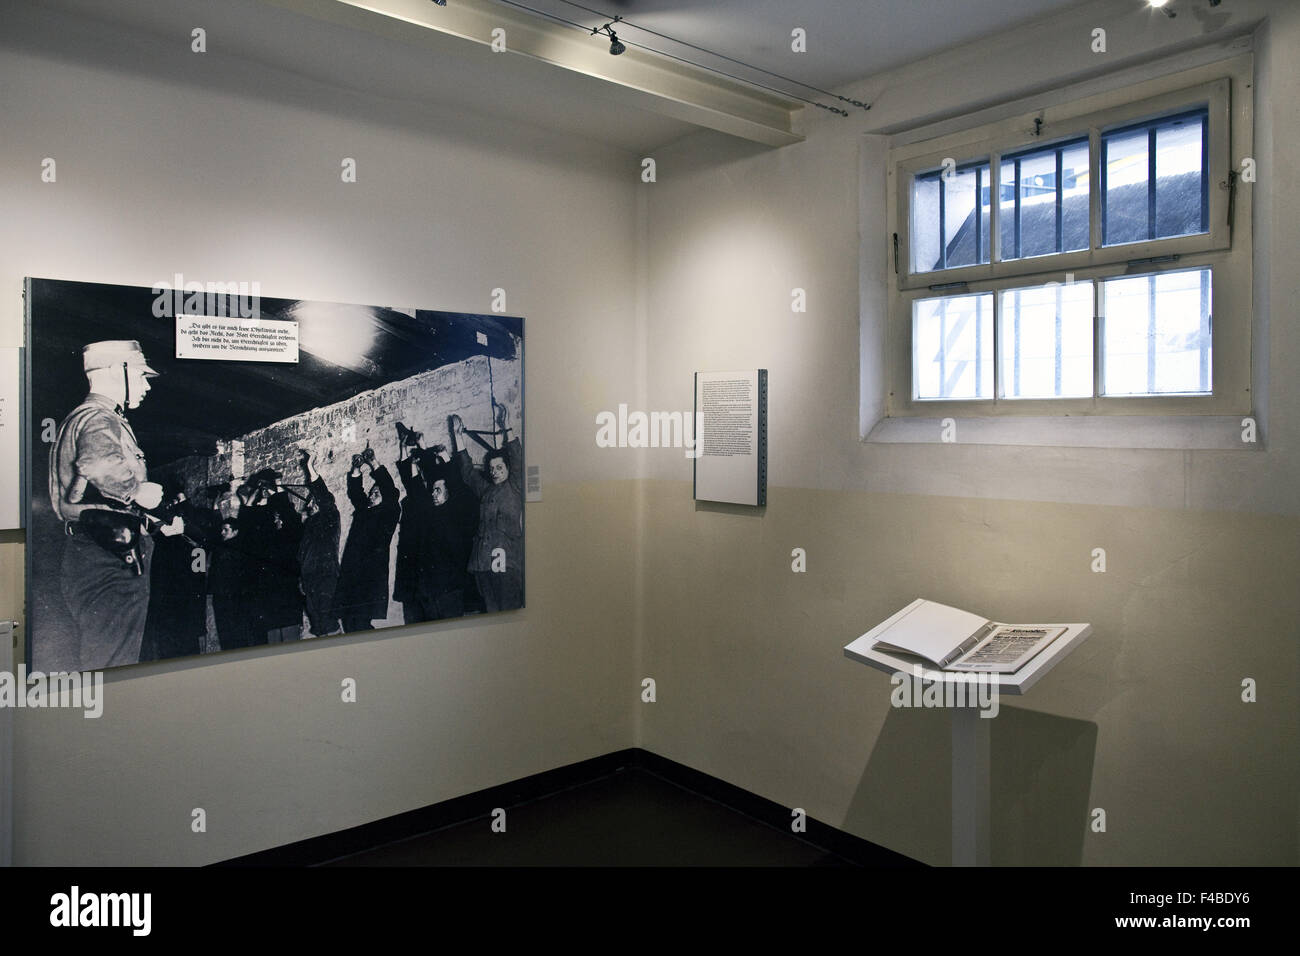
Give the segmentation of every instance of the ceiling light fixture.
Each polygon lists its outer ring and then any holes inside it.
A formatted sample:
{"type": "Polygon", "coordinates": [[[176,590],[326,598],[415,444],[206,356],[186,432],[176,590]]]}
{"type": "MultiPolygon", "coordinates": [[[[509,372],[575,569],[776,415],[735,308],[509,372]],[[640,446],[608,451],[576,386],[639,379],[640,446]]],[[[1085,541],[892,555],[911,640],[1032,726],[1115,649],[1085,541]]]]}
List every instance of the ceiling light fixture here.
{"type": "Polygon", "coordinates": [[[609,54],[616,56],[626,52],[626,46],[619,40],[617,34],[611,27],[622,20],[622,16],[617,16],[602,26],[591,30],[592,35],[604,34],[610,38],[610,43],[609,54]]]}
{"type": "MultiPolygon", "coordinates": [[[[1177,13],[1172,7],[1173,0],[1147,0],[1149,6],[1153,9],[1159,10],[1171,19],[1176,17],[1177,13]]],[[[1208,5],[1212,8],[1216,8],[1221,6],[1222,0],[1207,0],[1208,5]]]]}

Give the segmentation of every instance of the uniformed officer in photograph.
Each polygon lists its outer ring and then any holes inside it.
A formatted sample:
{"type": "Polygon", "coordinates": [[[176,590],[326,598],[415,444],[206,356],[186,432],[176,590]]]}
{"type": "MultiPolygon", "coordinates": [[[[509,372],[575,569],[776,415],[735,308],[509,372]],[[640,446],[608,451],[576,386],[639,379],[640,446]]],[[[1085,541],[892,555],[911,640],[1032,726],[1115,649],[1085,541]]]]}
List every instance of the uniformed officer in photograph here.
{"type": "MultiPolygon", "coordinates": [[[[50,453],[49,492],[54,513],[64,522],[66,537],[61,567],[61,592],[76,626],[81,670],[91,670],[135,663],[139,660],[149,602],[151,540],[145,511],[159,506],[164,491],[159,484],[147,480],[146,462],[124,413],[139,406],[150,389],[150,378],[156,376],[136,340],[94,342],[83,348],[83,367],[90,387],[86,399],[64,419],[50,453]]],[[[179,518],[161,529],[166,535],[183,532],[179,518]]]]}

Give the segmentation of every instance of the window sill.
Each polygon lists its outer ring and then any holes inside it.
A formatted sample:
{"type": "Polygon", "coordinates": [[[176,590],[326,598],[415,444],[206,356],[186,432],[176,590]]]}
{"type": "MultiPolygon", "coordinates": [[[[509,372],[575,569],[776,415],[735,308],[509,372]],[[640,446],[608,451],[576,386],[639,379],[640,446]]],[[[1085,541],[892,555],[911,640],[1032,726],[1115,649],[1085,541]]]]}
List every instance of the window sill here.
{"type": "Polygon", "coordinates": [[[864,440],[871,443],[946,443],[1031,446],[1259,451],[1262,447],[1262,437],[1255,426],[1255,441],[1243,441],[1243,415],[1224,416],[1076,416],[1044,417],[882,418],[871,430],[864,440]],[[948,432],[952,437],[945,439],[945,425],[956,425],[948,432]]]}

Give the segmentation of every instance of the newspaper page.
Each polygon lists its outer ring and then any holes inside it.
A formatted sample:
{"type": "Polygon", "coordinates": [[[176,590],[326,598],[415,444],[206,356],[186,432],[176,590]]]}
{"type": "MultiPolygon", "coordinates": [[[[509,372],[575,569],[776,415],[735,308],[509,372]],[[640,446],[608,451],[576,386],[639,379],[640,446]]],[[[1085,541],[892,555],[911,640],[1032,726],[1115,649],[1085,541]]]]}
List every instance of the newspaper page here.
{"type": "Polygon", "coordinates": [[[951,670],[982,671],[1002,673],[1012,673],[1047,646],[1053,640],[1066,630],[1062,627],[1042,625],[998,625],[986,639],[964,656],[947,667],[951,670]]]}

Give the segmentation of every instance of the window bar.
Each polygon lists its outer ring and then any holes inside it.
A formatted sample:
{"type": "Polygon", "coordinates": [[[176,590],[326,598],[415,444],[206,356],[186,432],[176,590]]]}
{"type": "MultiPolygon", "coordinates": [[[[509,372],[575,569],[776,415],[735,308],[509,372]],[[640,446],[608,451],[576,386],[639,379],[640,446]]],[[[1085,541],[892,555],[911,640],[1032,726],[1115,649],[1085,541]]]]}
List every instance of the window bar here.
{"type": "Polygon", "coordinates": [[[1014,258],[1018,259],[1022,257],[1021,246],[1022,209],[1021,202],[1022,185],[1021,180],[1021,168],[1022,162],[1020,158],[1016,158],[1014,164],[1014,193],[1015,197],[1014,206],[1014,258]]]}
{"type": "MultiPolygon", "coordinates": [[[[1002,378],[1003,372],[1000,359],[1002,352],[1002,334],[999,327],[1002,319],[1003,302],[1001,293],[995,291],[990,298],[992,306],[991,324],[993,343],[993,353],[991,365],[993,374],[992,396],[995,401],[1003,397],[1005,385],[1002,378]]],[[[992,189],[993,178],[991,172],[990,181],[990,188],[992,189]]],[[[991,238],[993,234],[991,225],[991,238]]]]}
{"type": "Polygon", "coordinates": [[[1147,205],[1148,227],[1148,239],[1155,239],[1157,231],[1156,214],[1156,177],[1157,173],[1156,152],[1157,137],[1156,128],[1152,127],[1148,132],[1148,200],[1147,205]]]}
{"type": "Polygon", "coordinates": [[[982,311],[983,295],[975,297],[976,311],[975,334],[975,398],[982,398],[982,322],[983,318],[982,311]]]}
{"type": "Polygon", "coordinates": [[[1093,282],[1093,303],[1092,344],[1093,374],[1093,397],[1098,398],[1105,394],[1103,347],[1105,336],[1105,281],[1100,280],[1093,282]]]}
{"type": "MultiPolygon", "coordinates": [[[[989,261],[1001,261],[1004,257],[1004,250],[1002,249],[1000,232],[1001,226],[1001,196],[1000,191],[1001,157],[995,153],[990,159],[989,172],[990,205],[989,212],[990,227],[989,236],[989,261]]],[[[994,333],[996,342],[997,331],[996,320],[997,312],[995,306],[995,316],[994,333]]],[[[995,372],[995,383],[999,380],[995,372]]],[[[995,367],[997,353],[995,348],[995,367]]]]}
{"type": "Polygon", "coordinates": [[[1156,337],[1156,275],[1148,275],[1148,319],[1147,342],[1147,391],[1150,395],[1155,393],[1156,359],[1155,351],[1156,337]]]}
{"type": "Polygon", "coordinates": [[[1014,341],[1013,362],[1013,394],[1016,398],[1021,396],[1021,337],[1020,333],[1021,315],[1021,290],[1016,290],[1014,294],[1013,323],[1013,337],[1014,341]]]}
{"type": "Polygon", "coordinates": [[[1100,158],[1098,175],[1099,202],[1101,225],[1101,245],[1106,245],[1108,240],[1107,233],[1107,215],[1108,201],[1107,197],[1108,181],[1107,169],[1108,165],[1109,140],[1103,136],[1100,140],[1100,158]]]}
{"type": "Polygon", "coordinates": [[[939,269],[947,269],[947,248],[946,225],[946,180],[942,173],[939,176],[939,224],[940,256],[939,269]]]}
{"type": "Polygon", "coordinates": [[[977,166],[975,170],[976,175],[975,190],[975,210],[974,263],[979,265],[983,262],[981,245],[982,227],[982,208],[981,199],[983,172],[983,166],[977,166]]]}
{"type": "Polygon", "coordinates": [[[947,389],[946,368],[947,324],[947,310],[948,304],[947,297],[942,297],[940,301],[940,323],[939,360],[939,397],[944,398],[948,397],[947,389]]]}
{"type": "Polygon", "coordinates": [[[1199,382],[1201,391],[1206,392],[1210,390],[1209,380],[1210,376],[1209,357],[1211,341],[1210,286],[1210,270],[1202,270],[1200,274],[1200,327],[1199,382]]]}
{"type": "Polygon", "coordinates": [[[1058,148],[1055,152],[1056,167],[1055,171],[1056,179],[1056,189],[1055,200],[1056,210],[1055,233],[1055,250],[1058,254],[1063,251],[1063,148],[1058,148]]]}
{"type": "Polygon", "coordinates": [[[1055,289],[1056,301],[1055,328],[1055,360],[1054,393],[1056,397],[1060,397],[1062,390],[1062,322],[1063,288],[1058,284],[1055,289]]]}
{"type": "Polygon", "coordinates": [[[1209,232],[1209,147],[1208,138],[1209,128],[1208,109],[1201,121],[1201,220],[1200,224],[1201,232],[1209,232]]]}

